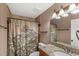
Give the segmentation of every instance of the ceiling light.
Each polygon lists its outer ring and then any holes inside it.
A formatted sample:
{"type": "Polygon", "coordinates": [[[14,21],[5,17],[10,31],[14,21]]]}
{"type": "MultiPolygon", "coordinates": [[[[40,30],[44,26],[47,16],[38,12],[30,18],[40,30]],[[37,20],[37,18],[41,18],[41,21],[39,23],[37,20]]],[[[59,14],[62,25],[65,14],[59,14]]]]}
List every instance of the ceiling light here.
{"type": "Polygon", "coordinates": [[[75,8],[76,10],[76,5],[75,4],[71,4],[69,7],[68,12],[70,12],[74,10],[75,8]]]}
{"type": "Polygon", "coordinates": [[[57,15],[54,11],[52,18],[58,17],[57,16],[57,15]]]}

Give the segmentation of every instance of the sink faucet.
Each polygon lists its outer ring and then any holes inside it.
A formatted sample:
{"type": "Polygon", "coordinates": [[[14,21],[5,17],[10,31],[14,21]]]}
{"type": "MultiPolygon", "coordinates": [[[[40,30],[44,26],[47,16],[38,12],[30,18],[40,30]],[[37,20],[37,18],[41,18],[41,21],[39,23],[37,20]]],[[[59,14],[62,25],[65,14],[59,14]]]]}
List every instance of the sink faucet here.
{"type": "Polygon", "coordinates": [[[70,53],[70,49],[66,48],[64,48],[64,50],[66,53],[70,53]]]}

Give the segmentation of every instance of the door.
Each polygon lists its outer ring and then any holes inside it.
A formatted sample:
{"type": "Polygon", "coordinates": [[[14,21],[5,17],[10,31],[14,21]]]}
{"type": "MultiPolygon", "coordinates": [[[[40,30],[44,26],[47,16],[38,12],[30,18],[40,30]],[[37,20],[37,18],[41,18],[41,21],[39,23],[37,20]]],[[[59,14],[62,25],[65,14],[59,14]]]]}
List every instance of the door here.
{"type": "Polygon", "coordinates": [[[79,32],[78,34],[79,30],[79,19],[75,19],[71,21],[71,46],[75,48],[79,48],[79,41],[78,36],[79,38],[79,32]]]}

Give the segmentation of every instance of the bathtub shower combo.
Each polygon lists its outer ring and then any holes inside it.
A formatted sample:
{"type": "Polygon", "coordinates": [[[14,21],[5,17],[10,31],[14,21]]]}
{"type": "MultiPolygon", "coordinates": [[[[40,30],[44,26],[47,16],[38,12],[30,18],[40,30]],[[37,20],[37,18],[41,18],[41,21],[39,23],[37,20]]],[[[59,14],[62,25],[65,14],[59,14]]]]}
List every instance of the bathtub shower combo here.
{"type": "Polygon", "coordinates": [[[9,18],[7,22],[7,26],[8,28],[7,33],[8,31],[7,36],[7,55],[10,56],[28,56],[32,53],[36,51],[37,51],[38,45],[37,47],[38,43],[38,23],[37,22],[29,21],[22,20],[18,19],[9,18]]]}

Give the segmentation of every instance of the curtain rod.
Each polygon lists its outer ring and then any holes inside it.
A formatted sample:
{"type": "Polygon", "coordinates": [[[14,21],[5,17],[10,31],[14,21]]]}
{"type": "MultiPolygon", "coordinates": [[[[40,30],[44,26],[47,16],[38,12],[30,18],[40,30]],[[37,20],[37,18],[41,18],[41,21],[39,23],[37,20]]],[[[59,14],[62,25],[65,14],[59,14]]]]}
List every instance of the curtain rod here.
{"type": "Polygon", "coordinates": [[[1,28],[7,29],[7,27],[0,25],[1,28]]]}
{"type": "Polygon", "coordinates": [[[35,22],[39,23],[36,21],[30,20],[22,19],[18,18],[8,17],[8,19],[14,19],[26,21],[35,22]]]}

